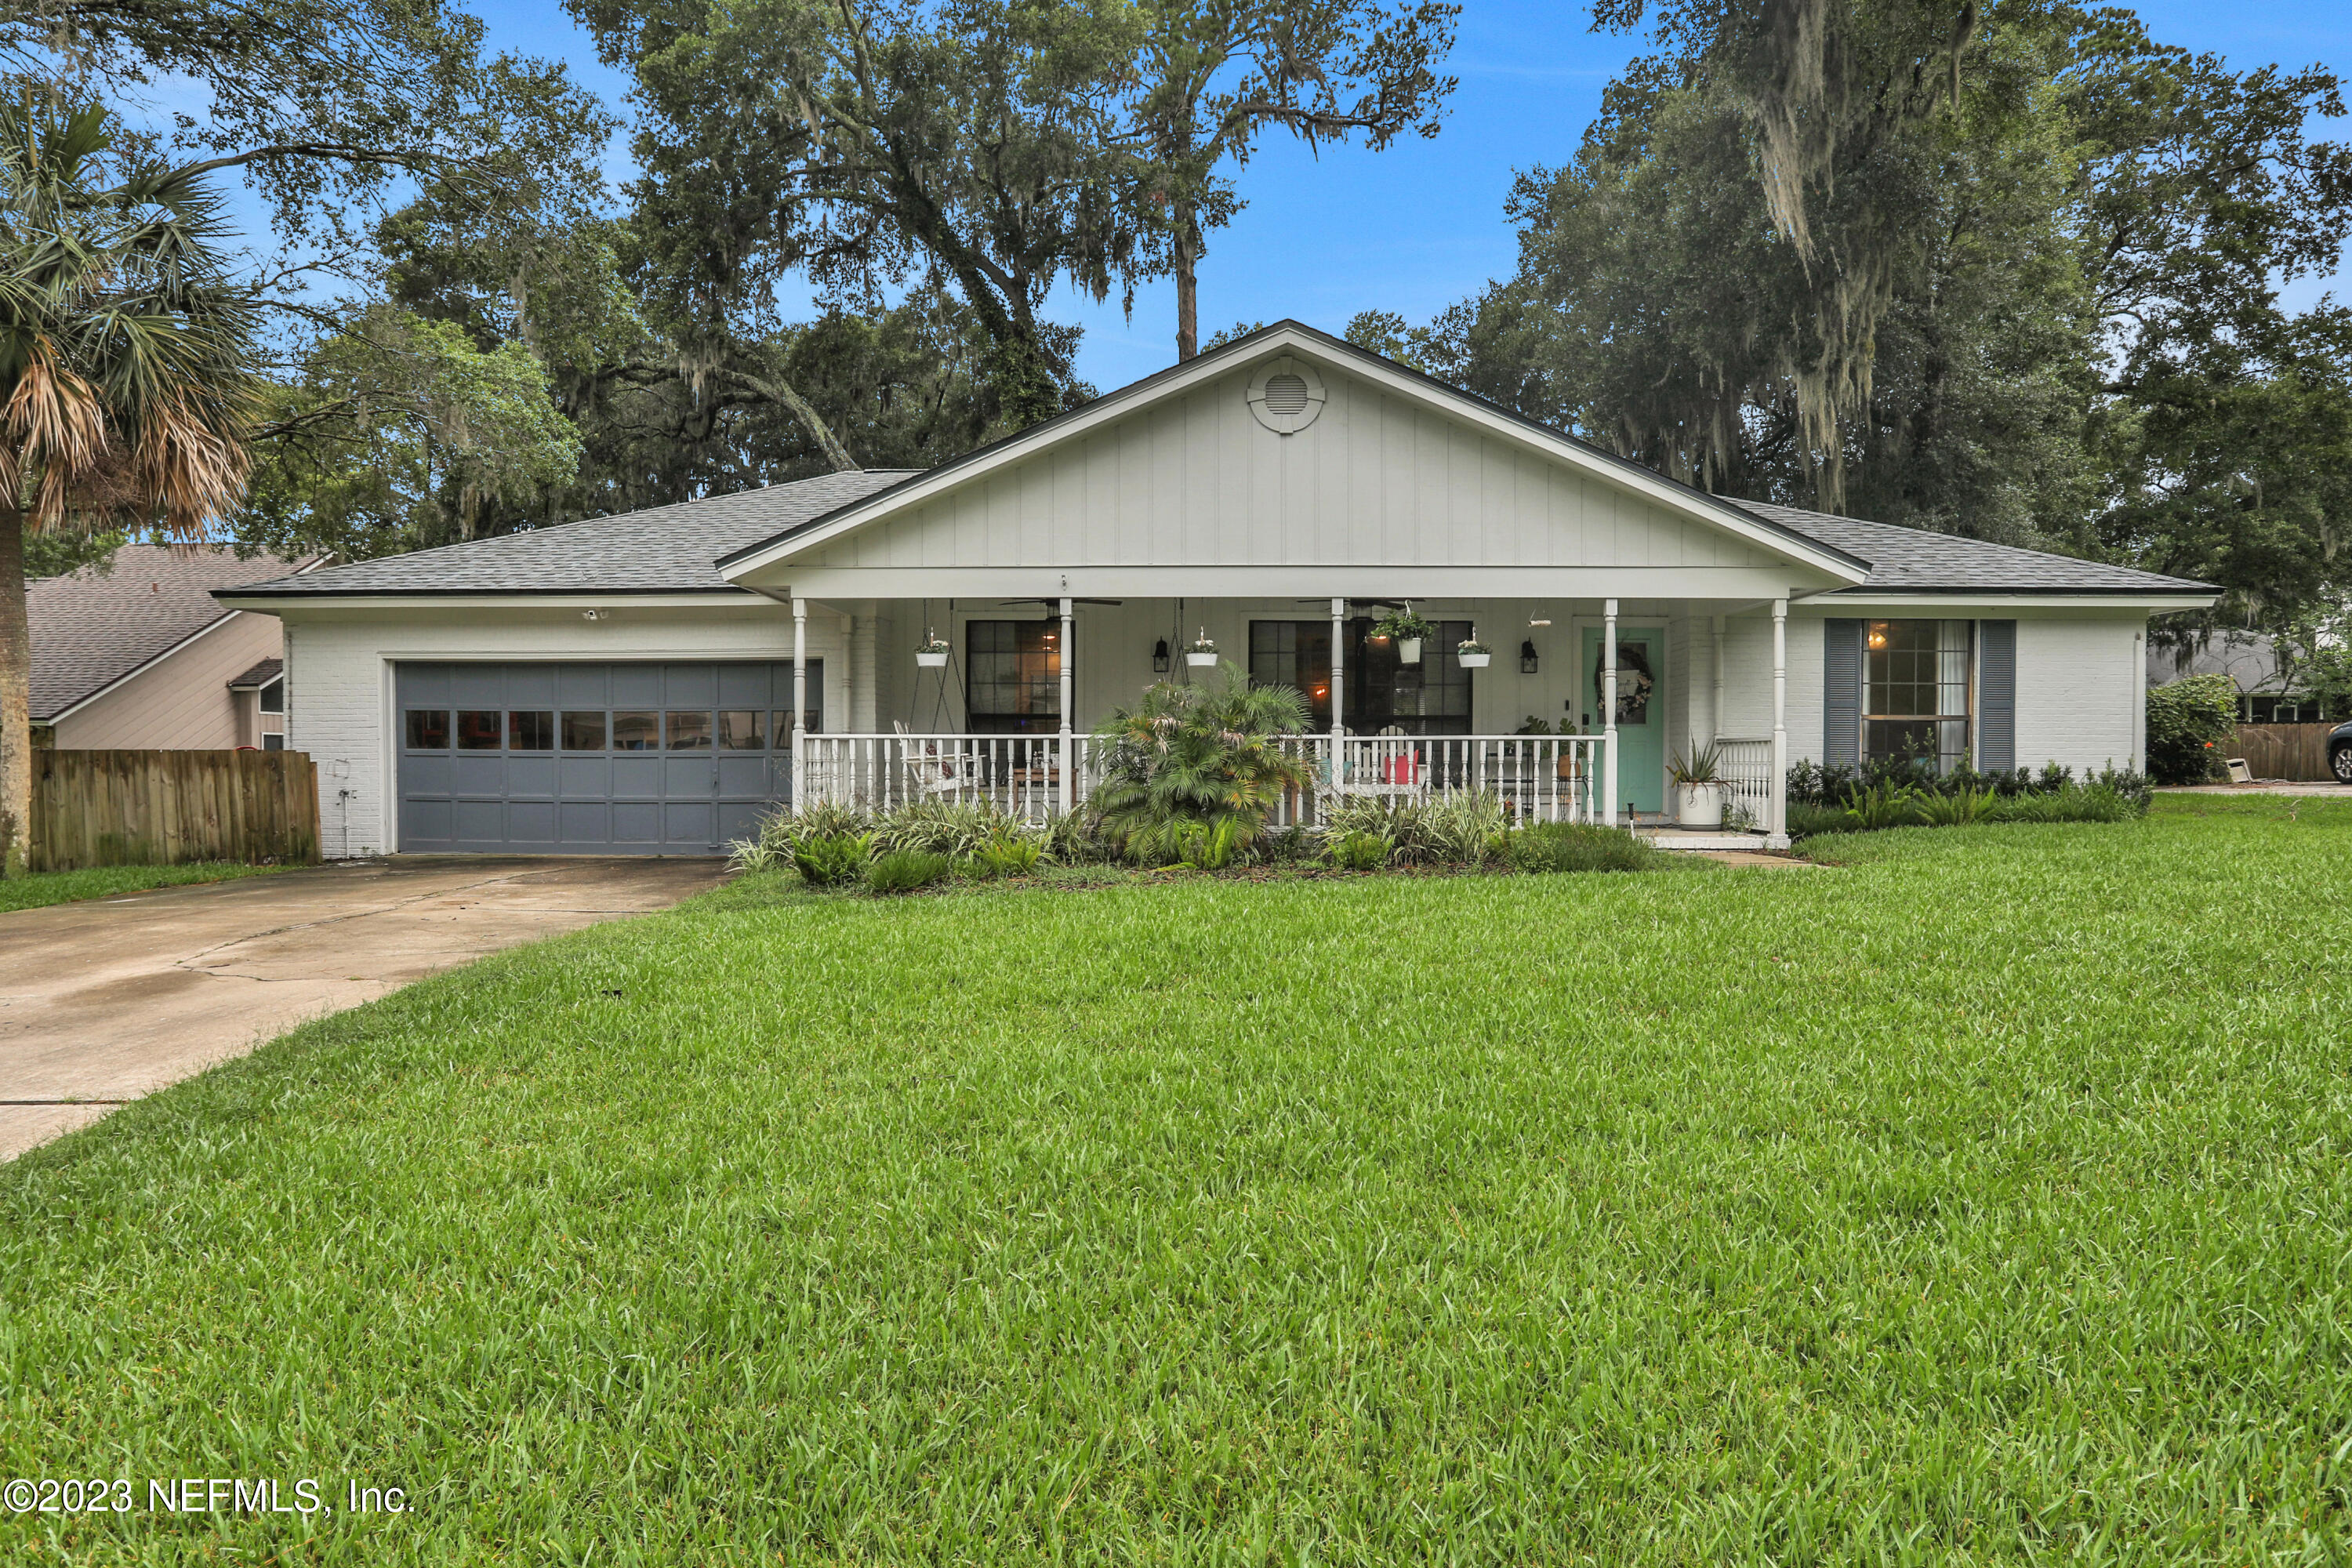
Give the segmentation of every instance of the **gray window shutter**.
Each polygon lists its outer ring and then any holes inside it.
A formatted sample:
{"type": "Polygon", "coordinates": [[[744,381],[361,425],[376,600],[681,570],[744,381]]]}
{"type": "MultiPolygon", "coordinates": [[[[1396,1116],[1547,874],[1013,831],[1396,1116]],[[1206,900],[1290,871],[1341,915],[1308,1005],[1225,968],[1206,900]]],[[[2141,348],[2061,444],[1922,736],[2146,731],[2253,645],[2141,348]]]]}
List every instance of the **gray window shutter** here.
{"type": "Polygon", "coordinates": [[[2006,771],[2015,767],[2016,622],[2012,619],[1979,621],[1978,766],[1984,771],[2006,771]]]}
{"type": "Polygon", "coordinates": [[[1864,622],[1859,619],[1830,618],[1823,623],[1825,646],[1823,764],[1854,766],[1859,763],[1864,622]]]}

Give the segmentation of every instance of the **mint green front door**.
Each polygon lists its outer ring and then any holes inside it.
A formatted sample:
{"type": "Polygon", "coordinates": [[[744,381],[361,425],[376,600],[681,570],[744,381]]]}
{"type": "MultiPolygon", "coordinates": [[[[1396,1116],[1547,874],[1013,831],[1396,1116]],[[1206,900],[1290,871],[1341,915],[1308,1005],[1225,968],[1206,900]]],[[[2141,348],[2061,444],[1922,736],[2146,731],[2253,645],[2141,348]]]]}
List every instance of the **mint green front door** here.
{"type": "MultiPolygon", "coordinates": [[[[1664,634],[1662,628],[1621,626],[1618,630],[1618,806],[1622,809],[1629,803],[1639,812],[1658,813],[1664,810],[1664,767],[1665,757],[1664,671],[1664,634]]],[[[1588,626],[1582,632],[1582,674],[1578,700],[1581,730],[1598,734],[1604,727],[1601,628],[1588,626]]]]}

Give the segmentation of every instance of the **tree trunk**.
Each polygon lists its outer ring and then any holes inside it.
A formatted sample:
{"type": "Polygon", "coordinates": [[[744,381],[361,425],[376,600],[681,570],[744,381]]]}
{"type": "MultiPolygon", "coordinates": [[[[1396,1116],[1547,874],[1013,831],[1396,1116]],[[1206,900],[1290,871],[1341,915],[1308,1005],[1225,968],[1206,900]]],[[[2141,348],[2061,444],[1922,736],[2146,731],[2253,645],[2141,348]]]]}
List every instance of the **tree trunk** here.
{"type": "Polygon", "coordinates": [[[1192,205],[1188,201],[1179,202],[1176,212],[1174,257],[1178,317],[1177,347],[1179,363],[1196,356],[1198,353],[1197,286],[1197,262],[1200,255],[1201,235],[1192,205]]]}
{"type": "Polygon", "coordinates": [[[23,568],[24,521],[22,514],[0,510],[0,879],[25,875],[29,853],[31,770],[29,711],[30,643],[23,568]]]}

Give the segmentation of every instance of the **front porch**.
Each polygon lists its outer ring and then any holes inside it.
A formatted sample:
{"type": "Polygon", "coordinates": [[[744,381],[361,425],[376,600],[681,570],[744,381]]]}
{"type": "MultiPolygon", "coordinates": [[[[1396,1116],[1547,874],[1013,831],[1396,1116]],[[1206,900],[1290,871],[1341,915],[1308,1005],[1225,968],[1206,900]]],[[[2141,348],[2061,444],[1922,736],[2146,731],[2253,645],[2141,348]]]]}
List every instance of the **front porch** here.
{"type": "Polygon", "coordinates": [[[805,672],[812,617],[845,660],[817,713],[840,713],[847,722],[793,736],[793,802],[887,809],[914,801],[986,802],[1015,817],[1040,822],[1083,809],[1102,777],[1093,728],[1158,679],[1182,682],[1208,673],[1187,663],[1188,646],[1202,638],[1254,681],[1295,686],[1307,699],[1315,730],[1283,738],[1317,783],[1280,803],[1273,826],[1316,827],[1339,799],[1428,800],[1458,791],[1491,791],[1515,821],[1685,826],[1668,763],[1680,753],[1713,747],[1720,784],[1715,795],[1731,831],[1785,845],[1786,603],[1458,600],[1414,601],[1433,629],[1413,661],[1372,629],[1390,603],[1356,600],[1087,600],[1059,596],[1025,600],[793,602],[797,668],[805,672]],[[935,636],[947,649],[919,660],[916,646],[935,636]],[[1474,629],[1487,656],[1458,651],[1474,629]]]}

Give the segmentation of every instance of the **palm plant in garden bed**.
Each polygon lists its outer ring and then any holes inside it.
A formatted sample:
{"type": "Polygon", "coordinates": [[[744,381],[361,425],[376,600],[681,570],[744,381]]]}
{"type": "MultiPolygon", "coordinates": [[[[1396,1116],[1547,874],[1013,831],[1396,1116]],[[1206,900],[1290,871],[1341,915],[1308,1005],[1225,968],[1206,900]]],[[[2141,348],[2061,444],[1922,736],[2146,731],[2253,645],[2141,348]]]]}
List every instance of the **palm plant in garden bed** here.
{"type": "Polygon", "coordinates": [[[1104,775],[1091,800],[1105,837],[1129,859],[1144,864],[1168,865],[1209,855],[1227,858],[1255,850],[1271,810],[1287,795],[1312,789],[1316,777],[1307,759],[1286,749],[1281,737],[1305,730],[1309,710],[1300,692],[1284,686],[1252,686],[1244,673],[1228,660],[1200,687],[1156,682],[1132,709],[1118,709],[1097,731],[1104,775]]]}

